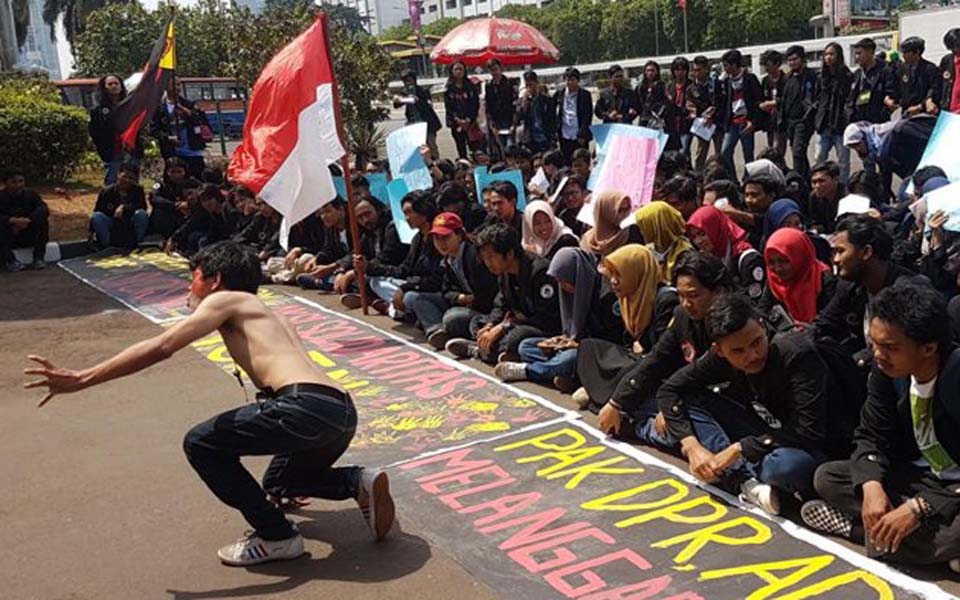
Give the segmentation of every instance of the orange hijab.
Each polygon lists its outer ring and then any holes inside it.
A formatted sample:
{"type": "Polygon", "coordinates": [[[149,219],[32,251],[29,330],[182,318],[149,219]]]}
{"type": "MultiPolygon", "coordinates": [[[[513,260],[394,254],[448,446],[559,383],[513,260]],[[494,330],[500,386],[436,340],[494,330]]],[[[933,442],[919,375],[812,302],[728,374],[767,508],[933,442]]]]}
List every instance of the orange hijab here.
{"type": "Polygon", "coordinates": [[[782,228],[775,231],[767,241],[764,253],[765,262],[769,265],[772,251],[782,255],[790,262],[793,272],[791,282],[784,281],[771,269],[767,269],[768,285],[774,296],[785,305],[789,313],[794,320],[804,323],[812,322],[817,313],[817,299],[822,286],[821,274],[830,268],[817,259],[814,246],[806,233],[792,228],[782,228]]]}

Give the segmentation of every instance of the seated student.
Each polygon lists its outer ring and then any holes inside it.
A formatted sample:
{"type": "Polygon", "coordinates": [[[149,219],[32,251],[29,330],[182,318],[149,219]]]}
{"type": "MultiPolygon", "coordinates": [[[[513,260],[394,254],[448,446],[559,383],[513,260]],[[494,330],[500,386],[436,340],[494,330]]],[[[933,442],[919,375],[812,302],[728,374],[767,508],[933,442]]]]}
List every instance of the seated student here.
{"type": "Polygon", "coordinates": [[[272,282],[288,284],[295,283],[298,277],[304,273],[311,264],[315,265],[315,255],[323,247],[325,240],[325,231],[318,210],[290,227],[288,238],[288,250],[283,249],[279,244],[279,235],[277,239],[277,244],[271,247],[271,254],[266,263],[267,276],[272,282]]]}
{"type": "Polygon", "coordinates": [[[811,231],[820,234],[832,234],[836,224],[839,201],[847,195],[846,186],[840,182],[840,169],[836,162],[829,161],[814,166],[811,172],[811,186],[812,190],[807,201],[802,203],[804,214],[807,216],[811,231]]]}
{"type": "Polygon", "coordinates": [[[813,485],[824,500],[807,502],[801,509],[801,518],[811,528],[865,544],[868,556],[895,563],[914,564],[947,564],[955,572],[960,572],[960,401],[960,350],[953,346],[946,323],[949,318],[942,296],[928,286],[899,282],[879,292],[870,302],[869,335],[873,342],[874,366],[869,376],[868,395],[855,436],[855,449],[849,459],[823,464],[816,472],[813,485]]]}
{"type": "MultiPolygon", "coordinates": [[[[806,232],[805,217],[798,203],[791,199],[783,198],[777,200],[771,204],[765,216],[763,226],[763,238],[761,247],[765,246],[769,238],[773,233],[781,228],[787,227],[806,232]]],[[[828,239],[809,232],[808,237],[813,245],[818,259],[828,263],[832,260],[832,252],[828,239]]]]}
{"type": "Polygon", "coordinates": [[[563,183],[562,189],[557,189],[552,197],[554,212],[575,235],[581,239],[590,227],[577,218],[587,196],[586,181],[566,170],[559,173],[555,177],[555,185],[558,186],[563,183]]]}
{"type": "Polygon", "coordinates": [[[339,260],[333,283],[334,292],[341,294],[340,302],[352,309],[361,307],[359,294],[351,293],[356,290],[357,270],[358,266],[362,266],[366,274],[371,268],[377,273],[382,265],[393,266],[401,264],[406,257],[410,246],[403,243],[394,222],[388,218],[388,213],[379,211],[374,200],[362,200],[355,205],[355,211],[360,237],[360,253],[348,254],[339,260]]]}
{"type": "MultiPolygon", "coordinates": [[[[432,191],[425,190],[408,193],[402,200],[402,207],[407,223],[415,232],[403,261],[399,264],[389,264],[378,262],[372,262],[367,266],[366,273],[369,287],[380,301],[371,304],[377,311],[402,320],[405,316],[404,294],[413,291],[438,291],[440,287],[440,255],[428,235],[437,212],[432,191]]],[[[348,295],[343,298],[343,304],[349,308],[359,307],[359,298],[354,299],[348,295]]]]}
{"type": "Polygon", "coordinates": [[[748,242],[746,232],[738,226],[724,213],[712,206],[705,206],[698,209],[687,222],[687,236],[698,250],[715,256],[723,260],[728,271],[733,275],[736,282],[747,294],[754,301],[758,300],[763,292],[765,280],[765,268],[762,255],[748,242]]]}
{"type": "Polygon", "coordinates": [[[809,237],[801,231],[788,227],[777,230],[768,240],[764,253],[767,270],[767,285],[757,305],[759,311],[779,327],[780,314],[770,314],[776,306],[781,307],[794,323],[812,323],[818,312],[828,304],[835,292],[837,281],[830,267],[818,259],[809,237]]]}
{"type": "Polygon", "coordinates": [[[253,219],[258,210],[256,200],[256,195],[248,188],[242,185],[237,185],[232,188],[228,201],[232,204],[236,214],[238,230],[241,231],[247,227],[253,219]]]}
{"type": "MultiPolygon", "coordinates": [[[[660,269],[653,254],[645,245],[629,244],[618,249],[602,259],[598,270],[609,282],[610,294],[604,294],[602,290],[596,295],[596,301],[589,306],[572,304],[569,297],[561,297],[561,308],[567,306],[571,319],[579,316],[573,311],[589,309],[592,313],[590,337],[583,335],[572,337],[566,333],[558,340],[527,340],[520,345],[521,363],[507,363],[497,374],[504,378],[530,377],[533,381],[548,382],[557,377],[572,379],[579,363],[597,365],[602,370],[611,362],[623,363],[653,346],[668,324],[677,302],[675,290],[660,283],[660,269]],[[552,357],[543,351],[544,347],[556,349],[556,354],[552,357]]],[[[578,285],[580,281],[572,282],[564,278],[563,264],[551,265],[562,291],[566,284],[578,285]]],[[[566,329],[570,329],[575,322],[565,322],[566,329]]]]}
{"type": "Polygon", "coordinates": [[[513,228],[520,234],[522,233],[523,213],[517,208],[518,193],[516,188],[512,183],[505,181],[497,181],[484,188],[484,201],[488,214],[486,224],[501,222],[513,228]],[[489,201],[487,195],[487,189],[489,189],[489,201]]]}
{"type": "Polygon", "coordinates": [[[679,441],[691,473],[704,482],[718,482],[729,491],[740,490],[742,499],[756,505],[771,514],[780,512],[779,491],[805,498],[813,497],[813,472],[825,458],[828,396],[832,387],[832,377],[811,340],[803,332],[791,331],[771,336],[749,302],[742,296],[731,293],[715,300],[706,317],[707,332],[713,343],[712,349],[697,361],[679,370],[660,386],[656,397],[670,436],[679,441]],[[708,412],[720,425],[711,436],[695,430],[688,415],[688,406],[696,406],[708,412]],[[703,391],[723,382],[730,382],[722,396],[703,391]]]}
{"type": "Polygon", "coordinates": [[[187,221],[173,233],[168,243],[168,247],[172,247],[181,256],[190,257],[201,248],[211,243],[227,240],[238,234],[236,219],[232,208],[228,208],[219,187],[214,184],[204,184],[199,194],[198,206],[193,209],[187,221]]]}
{"type": "Polygon", "coordinates": [[[580,242],[580,247],[584,250],[603,257],[628,244],[640,244],[644,241],[638,227],[634,224],[622,229],[620,224],[630,215],[632,208],[630,198],[622,192],[610,190],[603,192],[592,200],[593,208],[594,226],[583,235],[580,242]]]}
{"type": "Polygon", "coordinates": [[[282,217],[275,209],[259,197],[255,200],[258,211],[249,225],[234,236],[233,240],[253,246],[260,260],[265,263],[272,254],[272,250],[276,245],[282,217]]]}
{"type": "Polygon", "coordinates": [[[728,216],[736,223],[748,232],[748,239],[755,248],[762,247],[763,228],[767,212],[772,204],[783,192],[784,186],[774,179],[763,175],[755,175],[746,177],[743,184],[743,194],[747,211],[735,210],[725,210],[728,216]]]}
{"type": "Polygon", "coordinates": [[[701,205],[698,196],[697,182],[692,178],[682,175],[675,175],[664,182],[658,191],[658,197],[678,211],[685,222],[701,205]]]}
{"type": "Polygon", "coordinates": [[[661,281],[666,284],[671,284],[673,280],[673,269],[676,263],[683,254],[694,249],[685,236],[686,227],[684,218],[680,212],[666,202],[655,201],[641,208],[634,215],[637,226],[644,240],[661,267],[661,281]]]}
{"type": "Polygon", "coordinates": [[[478,234],[475,242],[486,267],[498,280],[498,290],[493,309],[489,314],[475,317],[470,324],[471,338],[455,338],[448,341],[444,349],[460,358],[478,358],[492,364],[518,355],[519,344],[528,337],[550,337],[561,332],[556,280],[548,275],[549,263],[542,258],[529,256],[522,250],[519,233],[504,223],[485,226],[478,234]]]}
{"type": "Polygon", "coordinates": [[[161,181],[154,184],[149,200],[150,207],[149,224],[149,230],[158,234],[165,240],[169,239],[172,235],[184,222],[189,211],[187,203],[183,198],[183,192],[187,179],[187,169],[186,164],[181,158],[173,157],[165,160],[164,171],[161,181]]]}
{"type": "MultiPolygon", "coordinates": [[[[733,291],[733,281],[720,260],[713,256],[697,252],[689,252],[681,257],[674,270],[674,283],[680,303],[673,311],[673,318],[650,352],[619,364],[604,361],[603,365],[584,360],[578,364],[578,374],[583,386],[578,393],[583,397],[576,399],[584,404],[591,402],[600,407],[598,425],[602,431],[614,435],[622,433],[623,417],[628,415],[637,425],[637,434],[641,441],[670,450],[678,449],[679,443],[668,436],[663,418],[657,405],[655,395],[658,388],[670,375],[694,361],[710,349],[711,342],[704,323],[708,311],[717,296],[733,291]]],[[[713,423],[712,419],[703,411],[692,407],[690,414],[696,428],[701,422],[713,423]]]]}
{"type": "Polygon", "coordinates": [[[497,279],[487,269],[480,257],[478,249],[469,238],[459,215],[449,212],[440,214],[434,218],[430,232],[432,242],[442,258],[441,263],[442,278],[439,291],[431,292],[408,292],[404,298],[404,305],[416,316],[419,326],[423,329],[428,343],[438,350],[443,350],[448,339],[469,337],[470,322],[475,316],[488,314],[493,308],[493,302],[497,292],[497,279]]]}
{"type": "Polygon", "coordinates": [[[527,252],[550,261],[559,249],[566,247],[576,247],[580,244],[577,236],[559,219],[555,216],[553,210],[546,201],[534,201],[528,204],[523,214],[522,241],[523,249],[527,252]]]}
{"type": "Polygon", "coordinates": [[[721,206],[726,205],[730,205],[736,208],[744,208],[742,203],[737,185],[732,181],[725,179],[717,179],[710,182],[703,186],[703,195],[701,204],[705,206],[714,206],[719,202],[721,206]]]}
{"type": "Polygon", "coordinates": [[[845,347],[861,367],[869,367],[871,362],[866,331],[869,299],[901,278],[926,279],[890,261],[893,245],[893,239],[879,220],[867,215],[854,215],[844,219],[838,224],[831,242],[834,250],[834,263],[840,280],[830,301],[818,314],[812,325],[816,335],[822,338],[829,338],[845,347]]]}
{"type": "Polygon", "coordinates": [[[437,206],[439,211],[456,213],[463,221],[465,230],[469,233],[473,233],[482,226],[487,216],[486,210],[470,197],[463,185],[454,181],[441,184],[437,196],[437,206]]]}
{"type": "Polygon", "coordinates": [[[95,235],[99,248],[118,247],[134,247],[144,240],[149,222],[146,200],[143,188],[139,184],[139,168],[129,163],[121,166],[118,173],[116,183],[105,188],[99,193],[90,222],[90,229],[95,235]]]}
{"type": "Polygon", "coordinates": [[[592,163],[592,157],[589,150],[585,148],[579,148],[572,153],[570,167],[574,175],[578,176],[584,181],[589,181],[591,173],[592,163]]]}
{"type": "Polygon", "coordinates": [[[304,289],[313,289],[328,292],[332,291],[335,273],[340,267],[339,261],[352,253],[352,242],[348,230],[346,203],[339,196],[322,206],[317,212],[323,226],[322,234],[318,235],[319,246],[303,266],[304,272],[295,278],[297,285],[304,289]]]}
{"type": "MultiPolygon", "coordinates": [[[[559,172],[564,169],[566,164],[563,153],[558,150],[551,150],[544,153],[541,165],[549,180],[553,183],[557,181],[556,177],[559,172]]],[[[554,194],[555,190],[551,188],[549,192],[554,194]]],[[[584,185],[587,179],[583,179],[584,185]]]]}
{"type": "Polygon", "coordinates": [[[14,257],[13,249],[19,247],[31,247],[33,261],[28,267],[37,270],[45,268],[44,258],[49,237],[49,210],[46,204],[36,192],[25,188],[25,179],[22,173],[16,170],[9,170],[3,177],[4,187],[0,192],[0,269],[10,271],[19,271],[27,268],[14,257]]]}

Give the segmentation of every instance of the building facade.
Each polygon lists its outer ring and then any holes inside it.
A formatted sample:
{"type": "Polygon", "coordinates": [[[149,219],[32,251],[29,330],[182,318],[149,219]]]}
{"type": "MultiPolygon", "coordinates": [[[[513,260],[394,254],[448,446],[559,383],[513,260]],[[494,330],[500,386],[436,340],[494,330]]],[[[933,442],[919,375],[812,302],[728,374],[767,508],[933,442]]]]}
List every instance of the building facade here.
{"type": "Polygon", "coordinates": [[[51,39],[49,26],[43,20],[42,15],[44,0],[30,0],[30,23],[25,41],[19,52],[16,67],[24,69],[46,71],[50,79],[59,80],[61,76],[59,60],[55,41],[51,39]]]}
{"type": "Polygon", "coordinates": [[[442,18],[453,17],[462,19],[474,17],[492,16],[495,12],[508,5],[520,5],[535,6],[539,8],[548,3],[541,0],[423,0],[420,8],[422,24],[427,24],[442,18]]]}
{"type": "Polygon", "coordinates": [[[407,0],[328,0],[329,3],[355,8],[367,24],[367,30],[373,35],[377,35],[386,29],[409,21],[409,6],[407,0]]]}

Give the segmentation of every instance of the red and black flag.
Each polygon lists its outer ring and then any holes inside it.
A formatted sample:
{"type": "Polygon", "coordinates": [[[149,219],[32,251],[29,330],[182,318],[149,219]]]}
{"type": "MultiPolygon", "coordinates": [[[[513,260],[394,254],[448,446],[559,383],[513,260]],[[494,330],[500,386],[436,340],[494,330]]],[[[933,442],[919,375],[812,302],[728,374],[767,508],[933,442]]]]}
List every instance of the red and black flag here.
{"type": "Polygon", "coordinates": [[[144,68],[140,81],[127,97],[119,103],[112,115],[114,128],[125,149],[131,150],[135,149],[137,136],[141,128],[160,104],[163,95],[175,71],[175,49],[173,16],[171,15],[164,28],[161,36],[154,45],[150,58],[144,68]]]}

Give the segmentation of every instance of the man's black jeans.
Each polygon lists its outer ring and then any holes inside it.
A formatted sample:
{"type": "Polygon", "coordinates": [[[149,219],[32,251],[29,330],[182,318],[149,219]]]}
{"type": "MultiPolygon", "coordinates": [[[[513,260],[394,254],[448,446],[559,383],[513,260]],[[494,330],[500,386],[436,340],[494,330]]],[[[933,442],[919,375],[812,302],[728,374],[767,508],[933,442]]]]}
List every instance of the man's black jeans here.
{"type": "Polygon", "coordinates": [[[359,467],[332,467],[348,448],[357,427],[357,415],[350,396],[327,386],[312,384],[298,384],[281,388],[272,397],[221,414],[192,428],[185,436],[184,449],[190,463],[214,494],[224,503],[239,510],[261,538],[269,540],[287,539],[296,533],[282,511],[266,498],[266,493],[279,497],[307,496],[335,500],[355,498],[359,484],[359,467]],[[264,475],[262,488],[241,463],[241,456],[275,455],[264,475]]]}

